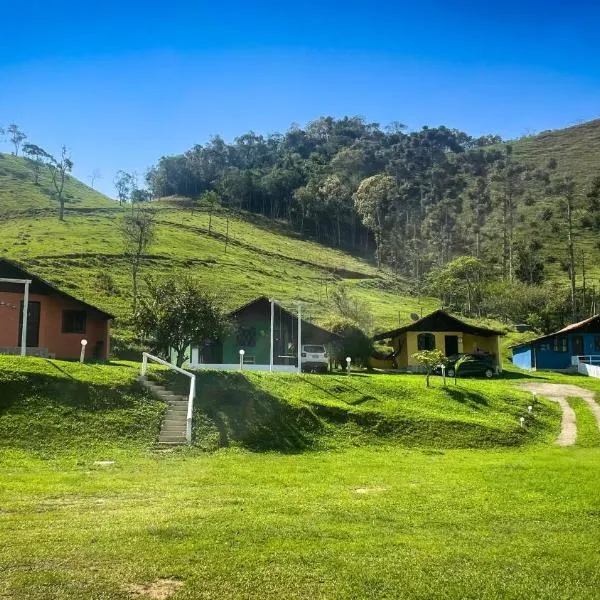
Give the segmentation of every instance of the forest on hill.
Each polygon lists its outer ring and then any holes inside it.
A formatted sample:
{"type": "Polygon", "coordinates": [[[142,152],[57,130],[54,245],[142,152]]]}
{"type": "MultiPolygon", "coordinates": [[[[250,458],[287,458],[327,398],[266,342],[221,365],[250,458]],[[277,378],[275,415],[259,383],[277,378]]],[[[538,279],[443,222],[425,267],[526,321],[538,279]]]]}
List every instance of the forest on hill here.
{"type": "Polygon", "coordinates": [[[599,247],[589,243],[600,228],[600,167],[595,170],[594,161],[584,176],[560,145],[535,154],[530,140],[505,143],[496,134],[476,138],[448,127],[427,127],[409,132],[400,123],[384,129],[359,117],[322,117],[303,127],[293,125],[286,133],[263,136],[250,131],[228,144],[219,136],[180,155],[163,157],[146,175],[152,197],[185,196],[212,206],[218,204],[288,221],[300,235],[368,256],[412,281],[415,291],[426,291],[442,298],[445,305],[469,315],[528,321],[545,331],[597,311],[595,271],[589,271],[599,247]]]}

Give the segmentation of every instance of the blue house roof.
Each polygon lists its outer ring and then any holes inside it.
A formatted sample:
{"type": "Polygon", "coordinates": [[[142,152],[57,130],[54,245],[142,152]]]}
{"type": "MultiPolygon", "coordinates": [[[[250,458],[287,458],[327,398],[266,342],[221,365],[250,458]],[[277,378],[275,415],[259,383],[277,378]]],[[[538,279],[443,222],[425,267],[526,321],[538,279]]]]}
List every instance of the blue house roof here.
{"type": "Polygon", "coordinates": [[[528,341],[513,345],[511,348],[516,349],[525,347],[562,335],[579,331],[586,330],[593,333],[600,333],[600,315],[594,315],[594,316],[579,322],[567,326],[555,332],[541,336],[528,341]]]}

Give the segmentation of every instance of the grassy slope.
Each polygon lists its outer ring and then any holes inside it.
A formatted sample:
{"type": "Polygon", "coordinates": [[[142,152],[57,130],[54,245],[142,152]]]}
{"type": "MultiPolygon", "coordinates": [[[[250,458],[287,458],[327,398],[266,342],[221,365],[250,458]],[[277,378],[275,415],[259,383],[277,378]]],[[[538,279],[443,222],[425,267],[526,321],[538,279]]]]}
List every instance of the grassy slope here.
{"type": "MultiPolygon", "coordinates": [[[[34,210],[38,212],[57,212],[58,203],[53,199],[53,188],[51,180],[45,168],[41,170],[39,185],[34,185],[31,167],[26,159],[8,154],[0,153],[0,219],[3,215],[23,213],[34,210]]],[[[71,210],[88,209],[114,208],[114,203],[104,196],[74,178],[68,177],[65,187],[66,208],[71,210]]]]}
{"type": "MultiPolygon", "coordinates": [[[[130,599],[132,585],[147,585],[160,578],[174,578],[183,584],[173,599],[312,598],[516,599],[597,598],[599,577],[597,472],[600,467],[599,447],[557,449],[544,442],[557,431],[556,411],[544,402],[538,410],[541,427],[523,432],[535,444],[517,449],[491,450],[412,449],[387,443],[350,448],[338,443],[336,452],[246,452],[236,448],[207,454],[194,449],[171,453],[149,453],[162,405],[145,397],[133,383],[135,370],[126,364],[99,366],[36,359],[0,358],[0,597],[31,600],[130,599]],[[97,460],[115,460],[113,465],[99,466],[97,460]],[[57,451],[68,440],[68,452],[57,451]]],[[[462,399],[438,388],[426,393],[422,377],[301,377],[254,375],[228,383],[232,398],[247,385],[256,402],[264,393],[278,399],[285,393],[289,407],[312,411],[320,423],[336,412],[358,413],[375,409],[391,423],[395,414],[409,415],[417,423],[428,418],[439,425],[439,416],[459,422],[483,421],[511,439],[515,417],[523,409],[525,397],[510,387],[527,376],[515,373],[503,382],[472,381],[459,383],[462,399]]],[[[600,391],[600,381],[553,375],[550,380],[567,380],[600,391]]],[[[238,416],[255,423],[255,411],[242,403],[238,416]]],[[[352,442],[357,443],[355,431],[339,429],[352,442]]],[[[207,393],[211,382],[203,377],[200,390],[207,393]]],[[[214,400],[226,412],[226,396],[214,400]]],[[[593,445],[589,431],[581,446],[593,445]]]]}
{"type": "MultiPolygon", "coordinates": [[[[377,325],[386,329],[408,319],[411,312],[427,311],[436,307],[435,299],[410,297],[399,291],[407,286],[385,272],[378,272],[370,263],[347,253],[302,240],[284,225],[250,215],[240,215],[229,222],[230,242],[225,252],[226,219],[224,213],[214,215],[211,236],[207,233],[208,217],[206,212],[191,213],[177,208],[170,203],[155,203],[159,221],[157,242],[151,249],[142,274],[160,276],[189,273],[221,294],[226,307],[232,309],[261,294],[271,295],[285,304],[297,299],[306,300],[308,317],[317,317],[325,312],[332,286],[344,282],[351,286],[359,298],[368,302],[376,317],[377,325]]],[[[64,224],[56,219],[54,202],[48,197],[39,194],[32,182],[23,179],[27,174],[24,160],[2,155],[6,171],[13,174],[0,180],[0,254],[23,262],[40,274],[86,300],[120,316],[128,314],[130,286],[129,270],[121,255],[122,244],[117,227],[118,219],[125,210],[79,183],[76,190],[87,190],[80,205],[94,210],[69,210],[64,224]],[[11,194],[5,191],[22,187],[24,196],[31,194],[31,207],[17,210],[11,194]],[[98,275],[107,273],[114,279],[116,290],[108,290],[98,283],[98,275]]]]}
{"type": "MultiPolygon", "coordinates": [[[[249,373],[201,372],[197,376],[196,440],[201,447],[236,445],[252,449],[295,451],[307,448],[327,448],[369,443],[399,443],[406,446],[449,447],[472,447],[515,446],[552,440],[557,432],[557,407],[548,403],[541,404],[525,430],[519,427],[519,416],[526,415],[531,396],[514,388],[512,379],[489,381],[470,379],[442,386],[441,378],[432,378],[432,389],[426,390],[423,376],[366,374],[317,376],[277,375],[249,373]]],[[[168,386],[185,394],[187,383],[181,376],[158,372],[157,377],[168,380],[168,386]]]]}
{"type": "MultiPolygon", "coordinates": [[[[551,158],[557,159],[557,170],[560,174],[572,176],[577,184],[576,193],[580,199],[587,193],[592,178],[600,174],[600,119],[563,129],[543,132],[538,135],[519,139],[513,143],[515,158],[544,169],[551,158]]],[[[565,261],[567,257],[566,240],[552,231],[549,222],[545,222],[540,218],[543,208],[550,208],[558,218],[561,214],[555,198],[549,198],[529,207],[521,207],[522,220],[518,225],[526,235],[534,230],[540,238],[549,242],[544,250],[546,258],[553,262],[547,262],[546,269],[549,275],[566,287],[568,282],[568,273],[560,268],[560,261],[565,261]]],[[[576,244],[577,258],[579,262],[581,250],[586,253],[588,283],[600,290],[600,252],[597,235],[588,229],[578,227],[578,217],[582,216],[583,212],[576,212],[576,244]]]]}
{"type": "Polygon", "coordinates": [[[0,357],[0,452],[20,450],[38,452],[46,456],[93,451],[101,452],[103,448],[119,446],[130,449],[147,449],[156,440],[164,404],[151,398],[136,382],[138,369],[131,364],[83,365],[72,362],[13,357],[0,357]]]}
{"type": "Polygon", "coordinates": [[[572,175],[581,186],[585,187],[595,175],[600,174],[600,119],[562,129],[543,132],[534,136],[522,138],[513,143],[515,157],[540,167],[545,167],[551,157],[558,161],[558,172],[572,175]]]}

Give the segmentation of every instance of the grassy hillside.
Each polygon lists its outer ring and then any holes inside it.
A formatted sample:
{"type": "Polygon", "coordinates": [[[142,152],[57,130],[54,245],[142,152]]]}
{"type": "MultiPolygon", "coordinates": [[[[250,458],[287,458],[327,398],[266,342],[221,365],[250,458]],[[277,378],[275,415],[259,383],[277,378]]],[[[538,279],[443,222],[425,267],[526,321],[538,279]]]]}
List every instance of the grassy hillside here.
{"type": "MultiPolygon", "coordinates": [[[[0,153],[0,219],[24,213],[48,214],[55,214],[58,209],[58,204],[54,199],[53,193],[54,189],[46,168],[40,170],[39,184],[35,185],[32,171],[31,162],[24,158],[8,154],[0,153]]],[[[90,188],[73,177],[69,177],[65,185],[66,210],[77,210],[109,208],[114,208],[114,203],[104,195],[90,188]]]]}
{"type": "MultiPolygon", "coordinates": [[[[301,239],[282,223],[244,213],[231,214],[227,225],[227,214],[221,211],[212,216],[212,234],[208,235],[208,214],[206,210],[192,212],[172,202],[157,202],[153,204],[158,214],[157,238],[146,258],[141,274],[159,277],[190,274],[222,296],[224,305],[230,310],[259,295],[266,294],[288,305],[296,299],[307,302],[305,311],[309,318],[317,318],[329,310],[329,297],[334,286],[344,283],[351,287],[356,297],[368,303],[376,318],[376,327],[391,327],[408,320],[411,312],[425,312],[438,306],[434,299],[410,297],[407,293],[408,285],[388,272],[376,270],[372,264],[353,255],[301,239]],[[225,245],[227,227],[230,241],[225,245]]],[[[24,159],[3,155],[0,164],[4,166],[4,177],[0,182],[0,254],[23,263],[37,273],[83,299],[123,318],[129,314],[131,282],[129,268],[122,256],[122,243],[118,228],[119,219],[127,209],[82,185],[71,181],[70,193],[77,196],[63,223],[57,220],[53,200],[34,187],[24,159]],[[16,210],[15,193],[7,191],[20,189],[28,204],[16,210]]]]}
{"type": "MultiPolygon", "coordinates": [[[[195,422],[195,442],[199,448],[211,450],[228,446],[236,446],[257,451],[288,451],[314,450],[370,444],[398,444],[408,447],[450,448],[455,447],[485,448],[518,446],[552,442],[558,429],[558,411],[555,405],[541,402],[523,430],[519,425],[519,417],[526,414],[531,395],[513,388],[511,379],[496,381],[461,380],[443,387],[440,378],[434,379],[433,388],[426,390],[423,376],[400,376],[356,374],[352,377],[247,373],[204,372],[198,374],[195,422]]],[[[92,365],[32,358],[0,357],[0,447],[35,451],[50,455],[68,452],[93,452],[110,447],[138,449],[151,448],[156,440],[164,404],[149,397],[137,384],[138,365],[131,363],[92,365]]],[[[172,373],[156,368],[154,376],[187,393],[186,382],[180,382],[172,373]]]]}
{"type": "Polygon", "coordinates": [[[138,367],[132,364],[84,365],[72,362],[2,356],[0,360],[0,452],[29,451],[45,456],[86,452],[102,453],[103,449],[119,447],[124,451],[145,449],[153,445],[158,435],[160,421],[165,405],[152,397],[137,384],[138,367]]]}
{"type": "Polygon", "coordinates": [[[572,175],[579,185],[585,188],[593,177],[600,174],[600,119],[562,129],[546,131],[534,136],[522,138],[513,143],[515,157],[524,162],[540,167],[545,167],[551,158],[555,158],[557,162],[557,170],[562,173],[572,175]]]}
{"type": "MultiPolygon", "coordinates": [[[[278,375],[255,373],[200,372],[197,376],[197,396],[195,422],[197,444],[205,449],[233,445],[255,450],[293,451],[375,443],[385,443],[439,448],[513,446],[551,441],[558,431],[556,406],[546,403],[540,404],[525,430],[519,427],[519,417],[526,414],[532,396],[515,388],[512,378],[492,381],[470,380],[451,381],[443,388],[441,378],[434,378],[432,389],[426,390],[423,376],[407,375],[356,374],[350,378],[346,376],[278,375]]],[[[185,394],[190,384],[179,375],[158,370],[153,376],[166,381],[168,387],[185,394]]]]}

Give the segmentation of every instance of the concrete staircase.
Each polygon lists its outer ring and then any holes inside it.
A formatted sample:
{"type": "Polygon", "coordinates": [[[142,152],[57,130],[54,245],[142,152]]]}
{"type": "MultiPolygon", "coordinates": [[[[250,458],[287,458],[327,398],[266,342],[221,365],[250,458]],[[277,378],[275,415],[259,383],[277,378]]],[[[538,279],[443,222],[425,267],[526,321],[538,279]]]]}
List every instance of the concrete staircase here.
{"type": "Polygon", "coordinates": [[[188,398],[175,394],[164,387],[152,381],[145,377],[140,377],[139,381],[145,387],[156,397],[166,402],[167,408],[162,421],[158,440],[158,444],[162,446],[187,444],[185,435],[187,418],[188,398]]]}

